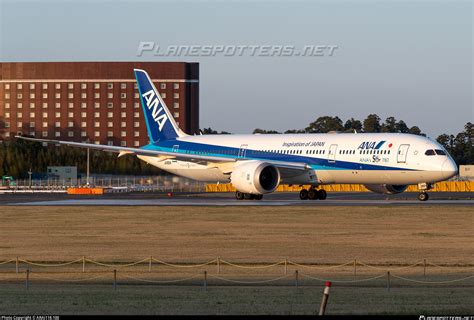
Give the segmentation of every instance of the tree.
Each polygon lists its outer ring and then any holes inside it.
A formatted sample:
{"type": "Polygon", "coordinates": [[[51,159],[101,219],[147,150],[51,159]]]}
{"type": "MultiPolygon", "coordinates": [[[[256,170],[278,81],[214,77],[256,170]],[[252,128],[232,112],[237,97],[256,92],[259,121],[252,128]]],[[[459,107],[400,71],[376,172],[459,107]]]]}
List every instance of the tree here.
{"type": "Polygon", "coordinates": [[[390,132],[395,133],[393,132],[398,132],[397,124],[397,120],[392,116],[387,118],[386,118],[385,122],[382,126],[381,128],[381,132],[390,132]]]}
{"type": "Polygon", "coordinates": [[[374,114],[369,114],[365,120],[364,119],[363,124],[364,132],[379,132],[381,131],[380,118],[378,115],[374,114]]]}
{"type": "Polygon", "coordinates": [[[301,134],[306,133],[306,131],[302,129],[291,129],[287,130],[283,133],[288,134],[301,134]]]}
{"type": "Polygon", "coordinates": [[[218,132],[209,127],[210,128],[207,128],[201,129],[201,131],[203,135],[210,134],[218,134],[218,132]]]}
{"type": "Polygon", "coordinates": [[[405,122],[402,120],[400,120],[396,125],[397,130],[396,132],[404,133],[408,133],[409,131],[409,129],[405,122]]]}
{"type": "Polygon", "coordinates": [[[253,132],[253,134],[279,134],[280,132],[273,130],[267,130],[256,128],[253,132]]]}
{"type": "Polygon", "coordinates": [[[417,126],[413,126],[409,129],[409,133],[411,134],[420,135],[424,135],[421,131],[419,127],[417,126]]]}
{"type": "Polygon", "coordinates": [[[346,132],[353,132],[355,129],[357,132],[361,132],[362,130],[362,125],[361,121],[357,120],[353,119],[355,118],[350,118],[352,119],[347,120],[344,125],[344,128],[346,132]]]}
{"type": "Polygon", "coordinates": [[[309,124],[309,125],[305,130],[306,132],[311,133],[326,133],[332,131],[343,131],[344,127],[342,121],[339,117],[324,116],[318,118],[313,122],[309,124]]]}

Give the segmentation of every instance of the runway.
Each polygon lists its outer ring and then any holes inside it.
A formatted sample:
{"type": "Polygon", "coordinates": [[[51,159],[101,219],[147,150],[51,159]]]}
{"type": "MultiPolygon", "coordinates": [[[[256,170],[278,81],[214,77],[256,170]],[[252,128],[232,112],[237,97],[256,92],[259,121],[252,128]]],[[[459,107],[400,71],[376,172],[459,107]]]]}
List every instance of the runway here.
{"type": "Polygon", "coordinates": [[[108,194],[101,196],[84,196],[56,194],[1,195],[0,204],[9,205],[42,206],[315,206],[436,206],[465,206],[474,205],[474,193],[430,193],[430,200],[422,203],[416,199],[417,193],[410,193],[395,195],[382,195],[364,192],[362,193],[331,193],[326,200],[299,200],[297,193],[276,193],[264,196],[264,200],[235,200],[233,193],[177,193],[170,197],[163,193],[130,193],[108,194]]]}

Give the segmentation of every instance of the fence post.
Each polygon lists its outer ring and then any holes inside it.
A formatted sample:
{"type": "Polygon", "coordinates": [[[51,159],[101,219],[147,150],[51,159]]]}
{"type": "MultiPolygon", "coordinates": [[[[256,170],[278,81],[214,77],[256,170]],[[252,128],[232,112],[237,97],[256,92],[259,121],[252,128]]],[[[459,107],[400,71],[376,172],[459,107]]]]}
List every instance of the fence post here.
{"type": "Polygon", "coordinates": [[[118,270],[114,269],[114,280],[113,284],[114,290],[116,290],[117,280],[117,271],[118,270]]]}
{"type": "Polygon", "coordinates": [[[152,256],[150,256],[149,265],[149,272],[151,272],[152,268],[152,260],[153,260],[152,256]]]}
{"type": "Polygon", "coordinates": [[[16,257],[16,273],[19,273],[19,259],[20,258],[16,257]]]}
{"type": "Polygon", "coordinates": [[[288,272],[287,263],[288,265],[287,260],[288,259],[285,259],[284,266],[284,272],[286,276],[288,272]]]}
{"type": "Polygon", "coordinates": [[[82,259],[82,271],[84,274],[85,270],[85,256],[83,256],[82,259]]]}
{"type": "Polygon", "coordinates": [[[217,274],[220,274],[220,257],[217,257],[217,263],[216,261],[217,267],[217,274]]]}
{"type": "Polygon", "coordinates": [[[203,285],[204,287],[204,291],[207,291],[207,271],[204,271],[204,281],[203,285]]]}
{"type": "Polygon", "coordinates": [[[390,292],[390,271],[388,271],[387,274],[387,291],[390,292]]]}
{"type": "Polygon", "coordinates": [[[325,312],[329,296],[329,291],[331,286],[331,282],[329,281],[327,281],[325,285],[325,288],[323,292],[323,296],[320,308],[319,315],[321,316],[325,314],[325,312]]]}
{"type": "Polygon", "coordinates": [[[425,279],[426,276],[426,259],[424,259],[423,266],[424,270],[423,271],[423,275],[425,279]]]}
{"type": "Polygon", "coordinates": [[[297,290],[298,288],[298,270],[296,270],[295,273],[295,286],[297,290]]]}
{"type": "Polygon", "coordinates": [[[30,289],[29,288],[29,277],[30,271],[28,268],[26,271],[26,290],[30,289]]]}

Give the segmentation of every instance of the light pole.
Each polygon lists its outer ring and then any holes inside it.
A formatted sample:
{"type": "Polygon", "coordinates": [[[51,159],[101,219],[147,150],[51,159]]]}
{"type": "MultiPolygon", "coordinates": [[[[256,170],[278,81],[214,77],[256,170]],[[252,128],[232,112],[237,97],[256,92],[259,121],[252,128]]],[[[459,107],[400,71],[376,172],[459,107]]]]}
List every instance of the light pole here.
{"type": "Polygon", "coordinates": [[[90,184],[89,181],[89,170],[90,166],[89,164],[90,160],[90,156],[89,152],[90,154],[89,148],[87,148],[87,165],[86,180],[86,184],[88,188],[90,184]]]}
{"type": "Polygon", "coordinates": [[[31,167],[28,172],[29,178],[29,187],[31,190],[32,182],[32,172],[31,167]]]}

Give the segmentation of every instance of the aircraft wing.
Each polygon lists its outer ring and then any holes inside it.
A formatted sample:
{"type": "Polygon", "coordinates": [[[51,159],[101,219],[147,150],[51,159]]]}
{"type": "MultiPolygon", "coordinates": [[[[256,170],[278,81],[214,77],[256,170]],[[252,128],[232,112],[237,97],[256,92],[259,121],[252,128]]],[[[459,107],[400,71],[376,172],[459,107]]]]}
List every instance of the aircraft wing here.
{"type": "MultiPolygon", "coordinates": [[[[238,158],[232,159],[206,155],[185,153],[181,152],[170,152],[140,148],[124,147],[87,143],[35,138],[19,136],[15,136],[16,138],[31,141],[48,143],[88,149],[119,153],[119,156],[127,154],[162,157],[165,159],[173,158],[178,160],[191,161],[207,161],[212,163],[216,167],[221,168],[221,163],[228,163],[233,165],[226,171],[231,172],[236,161],[250,161],[247,159],[242,159],[238,158]]],[[[299,163],[279,161],[265,160],[264,161],[272,164],[279,169],[303,171],[311,168],[306,163],[299,163]]]]}

